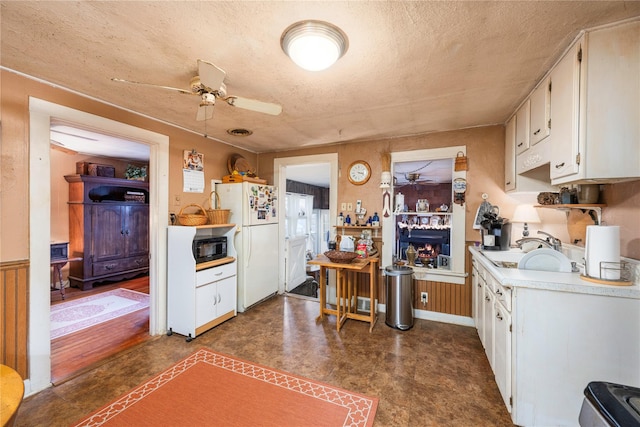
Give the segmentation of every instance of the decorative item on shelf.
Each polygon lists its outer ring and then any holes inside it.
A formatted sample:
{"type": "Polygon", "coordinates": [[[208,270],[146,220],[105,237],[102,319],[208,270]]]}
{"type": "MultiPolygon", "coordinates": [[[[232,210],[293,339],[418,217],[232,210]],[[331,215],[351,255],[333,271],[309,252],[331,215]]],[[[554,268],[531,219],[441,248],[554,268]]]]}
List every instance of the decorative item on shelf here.
{"type": "Polygon", "coordinates": [[[599,184],[580,184],[578,186],[577,193],[578,203],[583,204],[596,204],[599,199],[599,193],[600,191],[599,184]]]}
{"type": "Polygon", "coordinates": [[[398,192],[395,196],[395,212],[398,213],[403,212],[405,211],[404,206],[404,196],[402,193],[398,192]]]}
{"type": "Polygon", "coordinates": [[[227,224],[229,219],[230,209],[220,209],[220,199],[218,194],[214,191],[211,191],[209,199],[209,204],[210,208],[206,210],[206,213],[208,218],[209,224],[215,225],[216,224],[227,224]],[[215,204],[212,198],[215,194],[215,204]]]}
{"type": "Polygon", "coordinates": [[[125,178],[131,180],[136,180],[145,181],[147,176],[147,167],[143,166],[139,167],[134,165],[128,164],[125,171],[125,178]]]}
{"type": "Polygon", "coordinates": [[[461,151],[459,151],[455,159],[454,170],[457,171],[466,171],[468,170],[467,159],[466,155],[461,151]]]}
{"type": "Polygon", "coordinates": [[[144,192],[138,191],[127,191],[124,195],[124,200],[129,202],[133,202],[144,203],[146,200],[146,196],[144,192]]]}
{"type": "Polygon", "coordinates": [[[201,206],[197,204],[190,204],[183,207],[177,215],[178,221],[181,225],[186,226],[194,226],[203,225],[207,224],[208,218],[205,209],[201,206]],[[184,210],[193,207],[198,209],[203,213],[184,213],[184,210]]]}
{"type": "Polygon", "coordinates": [[[410,243],[406,251],[406,255],[409,266],[415,266],[416,253],[417,253],[415,249],[411,243],[410,243]]]}
{"type": "Polygon", "coordinates": [[[540,218],[537,212],[533,206],[528,204],[520,204],[515,209],[513,217],[511,221],[513,223],[524,223],[522,235],[525,237],[529,236],[529,232],[528,225],[532,223],[541,223],[540,218]]]}
{"type": "Polygon", "coordinates": [[[559,204],[560,200],[559,193],[555,192],[542,192],[537,195],[537,200],[540,205],[548,205],[559,204]]]}
{"type": "Polygon", "coordinates": [[[111,178],[115,177],[115,168],[111,165],[98,164],[94,163],[88,163],[88,175],[105,177],[109,177],[111,178]]]}
{"type": "Polygon", "coordinates": [[[416,205],[416,212],[422,212],[420,213],[429,212],[430,207],[428,199],[418,199],[416,205]]]}
{"type": "Polygon", "coordinates": [[[346,251],[338,251],[332,250],[334,251],[327,251],[323,253],[331,262],[335,263],[339,263],[346,264],[351,262],[359,256],[356,252],[346,251]]]}
{"type": "Polygon", "coordinates": [[[570,189],[567,187],[562,187],[560,191],[560,203],[563,204],[577,204],[578,202],[577,193],[577,189],[574,188],[570,189]]]}

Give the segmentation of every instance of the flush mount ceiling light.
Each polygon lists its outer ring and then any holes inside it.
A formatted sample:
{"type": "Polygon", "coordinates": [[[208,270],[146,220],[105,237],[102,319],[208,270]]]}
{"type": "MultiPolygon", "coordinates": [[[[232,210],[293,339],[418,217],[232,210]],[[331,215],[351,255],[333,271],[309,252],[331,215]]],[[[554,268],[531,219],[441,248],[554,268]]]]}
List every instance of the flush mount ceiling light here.
{"type": "Polygon", "coordinates": [[[306,70],[313,71],[318,71],[326,69],[336,62],[347,51],[348,45],[348,40],[346,35],[337,27],[327,22],[312,20],[298,22],[292,25],[285,30],[281,38],[281,45],[283,50],[297,65],[306,70]]]}

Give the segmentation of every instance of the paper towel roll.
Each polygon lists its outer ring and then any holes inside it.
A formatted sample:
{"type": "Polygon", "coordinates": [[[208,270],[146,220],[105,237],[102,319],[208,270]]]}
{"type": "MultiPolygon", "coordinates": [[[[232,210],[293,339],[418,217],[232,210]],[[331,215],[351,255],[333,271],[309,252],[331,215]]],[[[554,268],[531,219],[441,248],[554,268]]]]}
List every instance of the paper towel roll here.
{"type": "Polygon", "coordinates": [[[592,225],[586,227],[585,263],[587,276],[607,280],[620,280],[620,269],[611,269],[601,270],[601,262],[609,262],[620,263],[620,230],[619,226],[602,226],[592,225]]]}

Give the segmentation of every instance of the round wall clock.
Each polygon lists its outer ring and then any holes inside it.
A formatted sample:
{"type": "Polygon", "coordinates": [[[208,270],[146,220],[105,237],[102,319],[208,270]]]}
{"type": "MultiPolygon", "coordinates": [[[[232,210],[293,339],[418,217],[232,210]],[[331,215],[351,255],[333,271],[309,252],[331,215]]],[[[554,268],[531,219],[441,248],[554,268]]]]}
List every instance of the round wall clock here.
{"type": "Polygon", "coordinates": [[[364,184],[369,180],[371,175],[371,171],[370,167],[368,163],[362,160],[359,160],[354,162],[349,166],[348,171],[348,178],[351,183],[355,185],[360,185],[364,184]]]}

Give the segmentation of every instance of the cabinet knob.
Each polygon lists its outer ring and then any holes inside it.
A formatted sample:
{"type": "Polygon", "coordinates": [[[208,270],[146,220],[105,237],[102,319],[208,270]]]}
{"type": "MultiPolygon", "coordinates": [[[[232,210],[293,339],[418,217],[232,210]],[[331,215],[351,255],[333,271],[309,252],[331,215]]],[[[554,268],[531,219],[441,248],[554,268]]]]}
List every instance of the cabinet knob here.
{"type": "Polygon", "coordinates": [[[115,265],[105,265],[105,269],[108,270],[113,270],[114,266],[115,265]]]}
{"type": "Polygon", "coordinates": [[[524,143],[522,142],[516,145],[519,147],[523,146],[524,143]]]}
{"type": "Polygon", "coordinates": [[[491,301],[489,297],[490,296],[485,296],[485,300],[488,302],[490,302],[491,301]]]}
{"type": "Polygon", "coordinates": [[[496,294],[502,296],[503,294],[499,288],[497,291],[496,289],[496,294]]]}
{"type": "Polygon", "coordinates": [[[511,183],[511,181],[509,181],[505,183],[507,184],[505,185],[510,185],[511,183]]]}

